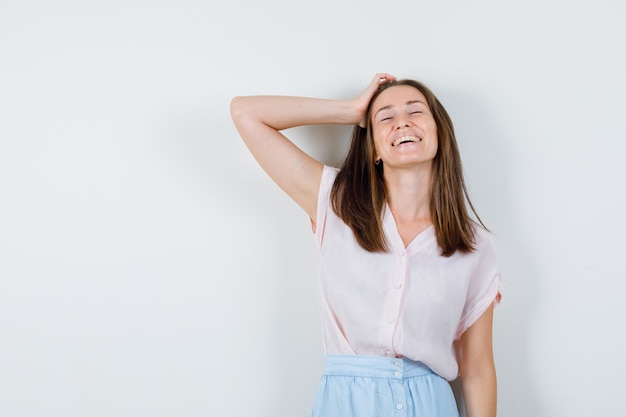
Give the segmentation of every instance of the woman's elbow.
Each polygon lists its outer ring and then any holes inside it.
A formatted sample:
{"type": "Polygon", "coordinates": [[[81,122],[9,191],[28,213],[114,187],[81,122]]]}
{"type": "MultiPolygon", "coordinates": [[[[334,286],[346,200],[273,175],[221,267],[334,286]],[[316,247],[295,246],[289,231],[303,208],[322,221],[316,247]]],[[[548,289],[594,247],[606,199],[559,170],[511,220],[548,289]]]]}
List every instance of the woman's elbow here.
{"type": "Polygon", "coordinates": [[[243,109],[244,97],[238,96],[236,96],[231,100],[230,105],[230,110],[231,118],[235,121],[239,120],[244,112],[243,109]]]}

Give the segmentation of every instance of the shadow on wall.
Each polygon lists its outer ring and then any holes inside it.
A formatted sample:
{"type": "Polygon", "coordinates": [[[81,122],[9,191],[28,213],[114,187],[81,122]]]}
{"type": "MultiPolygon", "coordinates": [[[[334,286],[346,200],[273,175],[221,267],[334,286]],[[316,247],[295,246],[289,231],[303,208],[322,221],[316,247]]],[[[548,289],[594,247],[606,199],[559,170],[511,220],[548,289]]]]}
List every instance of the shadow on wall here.
{"type": "MultiPolygon", "coordinates": [[[[540,415],[538,398],[531,383],[528,343],[529,330],[535,318],[530,310],[536,286],[532,279],[537,276],[527,249],[523,247],[522,231],[513,217],[514,209],[514,192],[510,175],[511,150],[507,148],[507,133],[512,126],[498,125],[498,120],[489,110],[494,104],[487,105],[469,97],[446,91],[438,95],[452,118],[463,161],[467,184],[473,202],[482,219],[495,236],[498,246],[500,269],[503,281],[503,293],[502,304],[496,308],[494,319],[494,350],[498,379],[498,413],[512,417],[525,415],[531,409],[536,417],[540,415]]],[[[459,379],[451,384],[460,405],[461,416],[465,416],[463,408],[459,379]]]]}

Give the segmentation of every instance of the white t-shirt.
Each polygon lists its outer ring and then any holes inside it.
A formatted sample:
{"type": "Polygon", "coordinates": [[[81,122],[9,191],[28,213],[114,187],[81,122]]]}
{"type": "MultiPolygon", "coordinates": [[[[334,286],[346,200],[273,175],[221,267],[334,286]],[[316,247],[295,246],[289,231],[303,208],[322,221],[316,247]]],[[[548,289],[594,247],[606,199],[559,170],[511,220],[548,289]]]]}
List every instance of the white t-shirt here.
{"type": "Polygon", "coordinates": [[[335,214],[330,204],[330,192],[338,169],[325,166],[319,192],[315,232],[320,254],[320,278],[322,323],[325,353],[331,355],[363,355],[397,357],[401,356],[424,363],[436,373],[448,380],[458,377],[458,366],[454,344],[491,304],[499,300],[501,284],[493,237],[478,225],[476,231],[475,251],[465,254],[458,252],[448,258],[441,255],[432,226],[422,232],[405,248],[390,210],[386,207],[383,217],[383,228],[390,250],[385,253],[370,253],[358,245],[351,229],[335,214]]]}

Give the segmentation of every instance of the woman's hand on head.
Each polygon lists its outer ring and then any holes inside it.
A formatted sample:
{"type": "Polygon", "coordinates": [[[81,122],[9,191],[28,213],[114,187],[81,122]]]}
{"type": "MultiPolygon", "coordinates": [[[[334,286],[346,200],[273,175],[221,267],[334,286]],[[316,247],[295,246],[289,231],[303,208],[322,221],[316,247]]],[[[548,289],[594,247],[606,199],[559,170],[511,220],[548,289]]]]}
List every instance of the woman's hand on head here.
{"type": "Polygon", "coordinates": [[[367,109],[374,94],[379,88],[380,84],[396,80],[396,77],[387,73],[377,73],[369,84],[353,101],[359,115],[358,126],[365,128],[367,125],[367,109]]]}

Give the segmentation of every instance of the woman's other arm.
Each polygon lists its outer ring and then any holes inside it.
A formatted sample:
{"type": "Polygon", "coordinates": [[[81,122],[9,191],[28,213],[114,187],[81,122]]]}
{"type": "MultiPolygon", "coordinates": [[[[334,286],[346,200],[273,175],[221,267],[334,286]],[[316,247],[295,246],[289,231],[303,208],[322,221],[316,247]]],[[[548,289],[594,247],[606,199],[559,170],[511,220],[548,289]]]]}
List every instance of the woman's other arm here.
{"type": "Polygon", "coordinates": [[[472,326],[466,330],[461,339],[461,357],[460,376],[467,417],[496,417],[496,402],[497,392],[496,375],[493,355],[492,342],[493,303],[472,326]]]}

